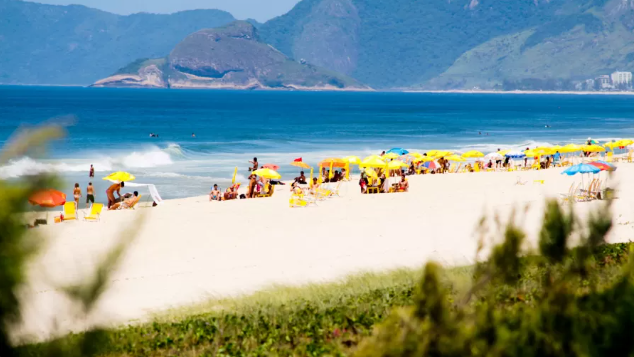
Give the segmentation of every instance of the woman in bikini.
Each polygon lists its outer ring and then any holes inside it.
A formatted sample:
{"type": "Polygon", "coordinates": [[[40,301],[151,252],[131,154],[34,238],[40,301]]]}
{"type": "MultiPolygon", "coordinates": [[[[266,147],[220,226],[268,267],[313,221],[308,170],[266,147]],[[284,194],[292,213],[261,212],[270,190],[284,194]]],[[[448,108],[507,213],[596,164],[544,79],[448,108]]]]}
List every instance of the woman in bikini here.
{"type": "Polygon", "coordinates": [[[75,204],[76,202],[76,207],[78,207],[79,200],[82,195],[81,190],[79,186],[79,183],[76,183],[75,186],[73,193],[75,204]]]}

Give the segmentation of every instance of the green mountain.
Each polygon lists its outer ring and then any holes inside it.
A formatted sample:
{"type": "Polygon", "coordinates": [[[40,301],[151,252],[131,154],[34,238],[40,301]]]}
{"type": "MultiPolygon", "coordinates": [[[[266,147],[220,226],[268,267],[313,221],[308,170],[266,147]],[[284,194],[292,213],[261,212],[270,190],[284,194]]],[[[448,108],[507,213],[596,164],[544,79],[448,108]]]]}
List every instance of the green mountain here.
{"type": "Polygon", "coordinates": [[[442,89],[493,85],[527,76],[539,78],[573,78],[593,75],[618,68],[630,69],[629,55],[632,42],[632,0],[428,0],[422,1],[400,0],[303,0],[289,13],[268,22],[260,28],[263,39],[289,56],[345,73],[377,88],[422,87],[442,89]]]}
{"type": "Polygon", "coordinates": [[[581,8],[577,12],[562,13],[553,21],[515,33],[494,38],[464,53],[444,72],[424,85],[431,88],[468,88],[479,87],[483,89],[501,88],[506,90],[527,89],[573,90],[575,81],[579,82],[618,70],[625,71],[634,71],[634,0],[616,0],[594,3],[592,7],[581,8]]]}
{"type": "Polygon", "coordinates": [[[216,10],[199,10],[182,12],[170,15],[140,14],[121,16],[81,6],[53,6],[13,0],[0,0],[0,83],[7,84],[89,84],[140,57],[163,57],[180,41],[191,33],[201,29],[225,25],[235,20],[231,14],[216,10]]]}
{"type": "Polygon", "coordinates": [[[269,89],[326,89],[339,90],[368,88],[353,79],[313,65],[294,61],[267,44],[260,41],[258,31],[251,23],[244,21],[237,21],[219,28],[200,30],[190,35],[176,45],[167,57],[158,59],[138,60],[123,68],[110,77],[97,81],[93,86],[108,87],[207,88],[225,88],[248,89],[264,88],[269,89]]]}

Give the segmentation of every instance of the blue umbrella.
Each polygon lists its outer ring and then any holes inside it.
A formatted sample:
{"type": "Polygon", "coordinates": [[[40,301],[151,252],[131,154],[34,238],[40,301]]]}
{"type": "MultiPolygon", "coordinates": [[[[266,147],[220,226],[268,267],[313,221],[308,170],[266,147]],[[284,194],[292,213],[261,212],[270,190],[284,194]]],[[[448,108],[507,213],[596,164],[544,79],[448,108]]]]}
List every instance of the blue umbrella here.
{"type": "Polygon", "coordinates": [[[565,174],[571,176],[575,175],[579,173],[583,174],[586,173],[590,173],[595,174],[601,171],[598,167],[591,165],[582,163],[570,167],[562,172],[562,174],[565,174]]]}
{"type": "Polygon", "coordinates": [[[524,152],[516,151],[511,151],[507,153],[506,152],[505,156],[511,158],[523,158],[527,155],[524,154],[524,152]]]}
{"type": "Polygon", "coordinates": [[[409,151],[402,148],[392,148],[386,153],[394,153],[400,156],[400,155],[404,155],[409,153],[409,151]]]}

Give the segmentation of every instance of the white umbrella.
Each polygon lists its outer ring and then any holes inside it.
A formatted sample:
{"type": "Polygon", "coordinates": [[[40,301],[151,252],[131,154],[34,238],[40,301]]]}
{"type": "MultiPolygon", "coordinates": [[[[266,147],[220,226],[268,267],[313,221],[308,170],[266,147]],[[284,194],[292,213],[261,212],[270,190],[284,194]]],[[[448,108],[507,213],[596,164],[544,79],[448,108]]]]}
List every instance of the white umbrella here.
{"type": "Polygon", "coordinates": [[[487,160],[502,160],[503,158],[504,157],[497,152],[493,152],[484,156],[484,159],[487,160]]]}

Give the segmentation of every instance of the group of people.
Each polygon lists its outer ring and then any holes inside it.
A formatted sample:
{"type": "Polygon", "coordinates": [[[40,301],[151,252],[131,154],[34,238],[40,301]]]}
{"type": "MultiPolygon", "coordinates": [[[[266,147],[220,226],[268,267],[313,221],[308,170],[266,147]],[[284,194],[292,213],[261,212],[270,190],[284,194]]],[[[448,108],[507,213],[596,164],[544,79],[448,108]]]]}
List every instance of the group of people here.
{"type": "Polygon", "coordinates": [[[368,187],[376,187],[379,192],[388,193],[392,189],[399,192],[407,192],[409,189],[409,182],[406,177],[406,173],[404,170],[388,172],[391,177],[401,177],[398,181],[394,182],[388,178],[383,170],[379,169],[377,173],[376,177],[371,177],[364,172],[361,173],[359,183],[360,189],[362,194],[368,193],[368,187]]]}

